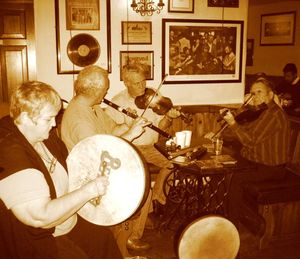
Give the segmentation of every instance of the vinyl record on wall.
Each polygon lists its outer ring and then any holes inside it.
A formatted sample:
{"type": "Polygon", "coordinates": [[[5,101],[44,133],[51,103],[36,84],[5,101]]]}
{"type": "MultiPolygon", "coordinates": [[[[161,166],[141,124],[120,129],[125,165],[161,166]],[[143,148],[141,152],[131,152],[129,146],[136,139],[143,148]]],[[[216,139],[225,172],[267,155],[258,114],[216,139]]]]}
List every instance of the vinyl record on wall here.
{"type": "Polygon", "coordinates": [[[67,54],[71,62],[76,65],[82,67],[93,64],[96,62],[99,57],[100,53],[100,46],[98,42],[95,38],[88,34],[79,34],[72,37],[67,46],[67,54]]]}

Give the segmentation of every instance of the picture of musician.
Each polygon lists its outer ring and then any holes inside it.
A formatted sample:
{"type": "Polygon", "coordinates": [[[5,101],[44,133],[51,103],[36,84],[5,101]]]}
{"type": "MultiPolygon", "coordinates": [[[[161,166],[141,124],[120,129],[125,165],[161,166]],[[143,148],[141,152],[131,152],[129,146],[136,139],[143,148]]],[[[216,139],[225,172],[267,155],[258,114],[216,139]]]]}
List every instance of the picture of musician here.
{"type": "Polygon", "coordinates": [[[89,181],[76,190],[68,192],[69,187],[66,160],[68,153],[65,146],[52,129],[56,125],[55,118],[61,108],[61,99],[57,92],[50,86],[41,82],[33,81],[24,83],[12,93],[10,105],[10,116],[3,117],[0,121],[0,164],[2,168],[0,176],[0,223],[1,227],[0,240],[1,258],[46,258],[57,259],[62,258],[66,259],[99,258],[123,258],[111,232],[108,228],[98,226],[90,223],[81,218],[76,212],[86,203],[95,198],[104,195],[109,182],[106,176],[100,176],[93,180],[89,181]]]}
{"type": "Polygon", "coordinates": [[[297,74],[297,68],[295,64],[293,63],[289,63],[284,66],[283,71],[284,79],[279,85],[276,90],[277,93],[281,101],[281,104],[283,108],[287,113],[291,115],[295,115],[299,116],[300,112],[300,79],[298,75],[297,74]]]}
{"type": "Polygon", "coordinates": [[[209,45],[206,43],[204,43],[203,48],[197,55],[197,60],[195,61],[197,74],[205,74],[216,73],[219,71],[221,71],[220,67],[220,63],[219,59],[215,58],[209,51],[209,45]]]}
{"type": "MultiPolygon", "coordinates": [[[[180,116],[180,112],[172,107],[165,115],[158,115],[151,109],[146,109],[146,110],[138,108],[135,102],[136,97],[141,96],[145,93],[146,87],[146,82],[143,70],[138,66],[128,66],[123,69],[122,73],[125,89],[112,98],[112,102],[126,109],[136,112],[140,116],[144,111],[143,118],[145,118],[155,126],[162,130],[167,130],[171,125],[173,119],[180,116]]],[[[158,208],[166,203],[166,198],[163,191],[163,184],[166,177],[170,172],[170,163],[153,145],[159,140],[159,133],[148,127],[149,128],[145,128],[145,133],[138,138],[135,139],[132,143],[137,146],[148,162],[153,164],[162,168],[155,181],[155,184],[153,188],[153,195],[152,199],[154,202],[154,209],[158,208]]],[[[110,107],[106,107],[106,112],[117,124],[121,125],[128,122],[128,119],[126,115],[110,107]]]]}
{"type": "Polygon", "coordinates": [[[231,46],[230,45],[226,45],[224,51],[225,49],[225,56],[223,58],[223,72],[225,73],[229,73],[234,74],[235,72],[236,61],[236,57],[233,51],[231,46]]]}
{"type": "Polygon", "coordinates": [[[274,94],[271,83],[263,77],[259,77],[251,86],[250,93],[253,98],[252,101],[253,105],[258,106],[264,103],[268,106],[262,112],[256,120],[243,124],[237,123],[232,113],[223,108],[220,112],[225,113],[224,120],[229,124],[229,129],[241,145],[240,155],[244,158],[250,161],[257,168],[250,172],[233,173],[231,185],[228,198],[229,204],[229,212],[231,220],[236,224],[238,221],[242,204],[242,189],[248,182],[258,182],[271,179],[275,180],[284,178],[285,174],[284,166],[288,162],[289,158],[290,135],[291,135],[289,122],[286,114],[274,101],[274,94]]]}
{"type": "MultiPolygon", "coordinates": [[[[74,84],[75,95],[69,103],[63,115],[61,127],[61,136],[69,151],[79,142],[85,138],[91,136],[98,134],[110,134],[121,137],[131,142],[145,132],[145,127],[150,124],[144,119],[138,119],[134,120],[130,119],[130,122],[121,124],[116,124],[114,120],[104,112],[100,105],[109,88],[109,83],[108,72],[99,66],[91,65],[81,70],[74,84]]],[[[142,209],[139,217],[130,220],[132,224],[133,229],[132,233],[127,242],[129,247],[135,250],[144,250],[150,248],[149,244],[141,240],[145,225],[148,208],[150,204],[151,194],[150,194],[142,209]]],[[[122,252],[125,251],[123,256],[128,256],[126,247],[126,244],[118,244],[122,252]]],[[[116,232],[118,232],[121,227],[119,225],[116,232]]]]}

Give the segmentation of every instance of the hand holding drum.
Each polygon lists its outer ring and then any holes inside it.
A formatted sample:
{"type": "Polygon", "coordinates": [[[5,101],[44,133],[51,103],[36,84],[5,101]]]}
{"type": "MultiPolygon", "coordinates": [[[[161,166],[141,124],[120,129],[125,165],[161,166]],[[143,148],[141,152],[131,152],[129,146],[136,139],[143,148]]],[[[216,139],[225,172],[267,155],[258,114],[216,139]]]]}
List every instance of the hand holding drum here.
{"type": "MultiPolygon", "coordinates": [[[[87,192],[92,201],[86,203],[78,212],[79,215],[88,221],[98,225],[107,226],[118,224],[126,220],[135,214],[141,207],[145,201],[149,192],[150,186],[149,172],[146,169],[145,163],[134,146],[124,139],[110,135],[103,134],[85,138],[78,143],[72,150],[67,158],[67,162],[69,174],[69,190],[72,191],[81,188],[87,188],[87,192]]],[[[142,120],[136,123],[142,123],[142,120]]]]}

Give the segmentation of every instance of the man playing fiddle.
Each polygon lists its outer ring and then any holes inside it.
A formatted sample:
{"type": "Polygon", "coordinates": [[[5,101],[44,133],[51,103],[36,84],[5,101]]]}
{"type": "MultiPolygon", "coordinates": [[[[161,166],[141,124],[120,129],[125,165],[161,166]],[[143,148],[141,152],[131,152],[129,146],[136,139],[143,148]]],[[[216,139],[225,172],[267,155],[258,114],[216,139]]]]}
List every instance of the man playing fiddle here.
{"type": "MultiPolygon", "coordinates": [[[[112,102],[120,106],[135,112],[139,115],[143,114],[143,118],[145,118],[155,126],[162,130],[167,130],[171,125],[173,119],[180,116],[180,112],[172,107],[165,115],[159,115],[154,112],[153,109],[146,109],[146,110],[138,108],[135,102],[135,99],[145,94],[146,88],[146,81],[144,72],[139,65],[131,65],[123,67],[122,76],[126,88],[114,97],[112,98],[112,102]]],[[[169,167],[171,166],[169,161],[159,152],[155,149],[154,144],[158,141],[159,135],[158,133],[150,128],[145,128],[145,133],[136,139],[131,143],[135,144],[142,153],[147,161],[162,168],[155,181],[155,184],[153,188],[153,195],[152,199],[154,202],[154,207],[162,205],[166,203],[166,198],[163,191],[163,186],[164,180],[170,172],[169,167]]],[[[127,116],[107,106],[106,111],[115,122],[120,125],[127,122],[128,120],[127,116]]],[[[149,104],[153,107],[153,103],[149,104]]]]}
{"type": "MultiPolygon", "coordinates": [[[[284,165],[288,162],[289,158],[290,130],[289,122],[286,114],[274,101],[274,95],[271,84],[267,79],[260,77],[251,85],[250,93],[252,96],[252,104],[258,106],[264,103],[268,106],[255,121],[245,123],[242,125],[236,122],[235,118],[230,111],[225,112],[224,119],[228,124],[231,131],[242,146],[240,153],[242,157],[252,162],[255,166],[255,171],[238,173],[233,174],[228,198],[229,204],[229,213],[233,222],[237,224],[242,202],[242,188],[246,183],[263,181],[271,179],[274,180],[279,179],[283,179],[285,175],[284,165]]],[[[223,109],[219,112],[223,113],[225,110],[223,109]]]]}

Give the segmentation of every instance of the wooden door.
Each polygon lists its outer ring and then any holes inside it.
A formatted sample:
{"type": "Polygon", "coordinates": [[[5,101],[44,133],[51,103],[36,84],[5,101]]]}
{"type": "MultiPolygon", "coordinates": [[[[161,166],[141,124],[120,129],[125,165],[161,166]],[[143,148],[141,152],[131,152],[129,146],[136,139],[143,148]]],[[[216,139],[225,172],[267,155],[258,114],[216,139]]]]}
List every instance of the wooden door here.
{"type": "Polygon", "coordinates": [[[36,76],[35,40],[34,33],[34,15],[33,0],[22,1],[14,0],[3,0],[0,5],[0,101],[8,102],[12,91],[21,83],[28,80],[35,80],[36,76]]]}

